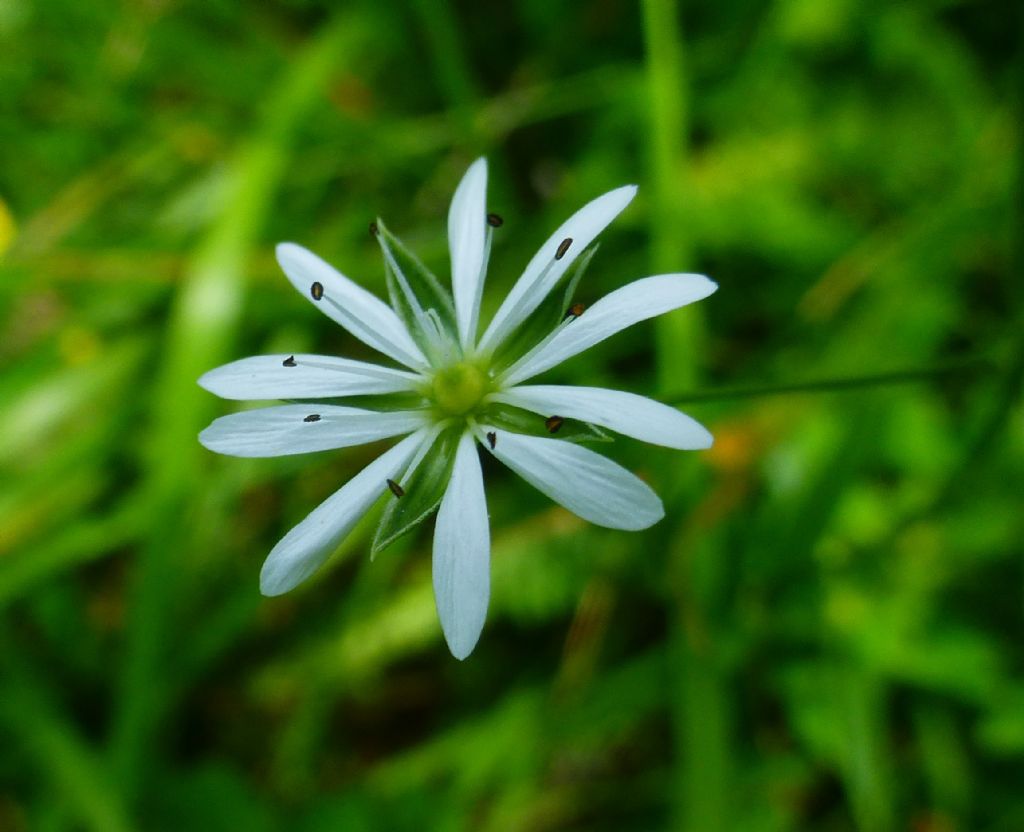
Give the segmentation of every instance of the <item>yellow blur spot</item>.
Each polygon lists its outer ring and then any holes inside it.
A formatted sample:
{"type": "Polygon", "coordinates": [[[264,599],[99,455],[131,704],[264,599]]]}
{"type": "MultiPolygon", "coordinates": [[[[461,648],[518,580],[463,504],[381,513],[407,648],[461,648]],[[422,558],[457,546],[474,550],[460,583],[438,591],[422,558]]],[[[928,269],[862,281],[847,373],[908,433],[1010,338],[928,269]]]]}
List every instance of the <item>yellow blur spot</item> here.
{"type": "Polygon", "coordinates": [[[13,242],[16,235],[16,227],[14,218],[4,200],[0,197],[0,256],[3,256],[10,247],[13,242]]]}
{"type": "Polygon", "coordinates": [[[714,430],[714,444],[705,453],[705,457],[712,466],[724,472],[738,472],[747,468],[752,464],[757,452],[757,443],[756,438],[750,426],[738,423],[717,425],[714,430]]]}
{"type": "Polygon", "coordinates": [[[66,363],[71,366],[76,366],[88,363],[95,359],[100,353],[101,345],[99,340],[94,332],[86,328],[78,326],[70,326],[61,332],[58,341],[58,345],[60,353],[66,363]]]}

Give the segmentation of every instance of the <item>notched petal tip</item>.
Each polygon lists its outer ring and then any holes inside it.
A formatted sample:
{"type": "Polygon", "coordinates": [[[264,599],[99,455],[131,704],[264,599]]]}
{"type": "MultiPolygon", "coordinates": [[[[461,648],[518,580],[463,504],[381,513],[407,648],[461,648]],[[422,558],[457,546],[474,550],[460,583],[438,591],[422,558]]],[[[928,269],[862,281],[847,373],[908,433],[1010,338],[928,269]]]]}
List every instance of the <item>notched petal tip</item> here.
{"type": "Polygon", "coordinates": [[[290,551],[286,542],[293,533],[294,529],[275,545],[262,564],[259,577],[259,591],[265,597],[276,597],[287,593],[296,587],[316,571],[317,564],[312,567],[306,561],[289,556],[290,551]]]}
{"type": "Polygon", "coordinates": [[[211,432],[212,424],[201,431],[198,435],[198,440],[201,445],[208,450],[216,453],[220,452],[214,447],[214,441],[211,437],[211,432]]]}
{"type": "MultiPolygon", "coordinates": [[[[636,197],[639,187],[634,184],[623,184],[606,192],[590,202],[580,210],[585,210],[593,206],[598,209],[598,214],[603,216],[601,231],[617,216],[627,209],[636,197]]],[[[581,215],[579,211],[574,216],[569,218],[569,222],[581,215]]],[[[597,236],[592,234],[591,239],[597,236]]],[[[588,240],[587,245],[591,245],[588,240]]]]}
{"type": "Polygon", "coordinates": [[[476,158],[467,169],[465,176],[471,173],[474,175],[479,175],[482,167],[484,173],[487,169],[487,161],[486,156],[481,155],[476,158]]]}
{"type": "Polygon", "coordinates": [[[282,584],[279,578],[275,576],[268,576],[265,571],[261,572],[259,584],[260,593],[266,597],[277,597],[288,592],[291,587],[282,584]]]}
{"type": "Polygon", "coordinates": [[[276,546],[265,560],[261,569],[259,579],[259,590],[262,595],[269,598],[284,595],[300,584],[309,574],[283,568],[285,565],[277,555],[278,550],[276,546]]]}
{"type": "Polygon", "coordinates": [[[306,250],[301,246],[294,242],[287,241],[279,242],[275,247],[275,256],[279,264],[284,269],[284,260],[293,257],[306,250]]]}
{"type": "Polygon", "coordinates": [[[705,292],[702,299],[707,297],[715,293],[719,287],[718,283],[703,274],[688,274],[685,276],[704,285],[704,290],[705,292]]]}
{"type": "Polygon", "coordinates": [[[614,216],[616,216],[627,208],[636,196],[638,192],[638,185],[634,184],[627,184],[614,189],[606,193],[597,199],[609,200],[610,203],[615,205],[614,212],[614,216]]]}
{"type": "Polygon", "coordinates": [[[196,382],[199,387],[215,395],[218,395],[214,388],[215,370],[211,370],[204,373],[198,378],[196,382]]]}
{"type": "Polygon", "coordinates": [[[460,661],[465,661],[473,651],[479,640],[479,636],[470,644],[466,644],[456,645],[446,639],[447,645],[452,656],[460,661]]]}
{"type": "Polygon", "coordinates": [[[638,524],[631,529],[625,529],[629,531],[641,531],[652,527],[661,521],[665,516],[664,506],[660,499],[661,498],[657,498],[657,511],[651,513],[651,515],[638,520],[638,524]]]}
{"type": "Polygon", "coordinates": [[[481,618],[479,625],[468,628],[464,625],[460,626],[442,619],[442,632],[447,646],[452,656],[460,661],[464,661],[475,649],[480,640],[485,622],[485,618],[481,618]]]}

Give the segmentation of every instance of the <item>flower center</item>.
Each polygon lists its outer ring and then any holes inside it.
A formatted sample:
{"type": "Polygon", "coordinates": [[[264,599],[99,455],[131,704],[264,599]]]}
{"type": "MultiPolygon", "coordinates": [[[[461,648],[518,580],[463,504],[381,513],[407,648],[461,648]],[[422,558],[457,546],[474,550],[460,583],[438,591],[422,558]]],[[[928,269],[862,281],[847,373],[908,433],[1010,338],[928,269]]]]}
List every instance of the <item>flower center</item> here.
{"type": "Polygon", "coordinates": [[[431,394],[436,405],[445,415],[456,416],[467,414],[475,408],[490,388],[489,380],[484,372],[478,367],[470,363],[462,362],[439,371],[434,377],[431,386],[431,394]]]}

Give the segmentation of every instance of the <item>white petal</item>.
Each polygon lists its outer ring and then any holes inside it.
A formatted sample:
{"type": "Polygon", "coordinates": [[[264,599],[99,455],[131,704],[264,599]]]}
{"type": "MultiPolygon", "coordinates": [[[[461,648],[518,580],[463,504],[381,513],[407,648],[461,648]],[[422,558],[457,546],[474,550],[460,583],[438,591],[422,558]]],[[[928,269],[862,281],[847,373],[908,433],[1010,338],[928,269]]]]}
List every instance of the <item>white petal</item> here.
{"type": "Polygon", "coordinates": [[[692,418],[665,404],[627,392],[591,387],[535,385],[515,387],[491,396],[490,400],[507,403],[546,416],[556,415],[585,421],[643,441],[681,450],[703,449],[712,446],[713,438],[709,431],[692,418]]]}
{"type": "Polygon", "coordinates": [[[354,446],[411,432],[423,426],[429,416],[423,411],[380,412],[341,406],[312,403],[283,405],[246,411],[218,418],[199,434],[199,441],[211,451],[241,457],[273,457],[354,446]]]}
{"type": "Polygon", "coordinates": [[[485,250],[487,165],[485,158],[479,158],[469,168],[455,191],[448,215],[448,231],[451,261],[453,290],[460,341],[464,347],[469,346],[474,338],[482,289],[485,250]]]}
{"type": "Polygon", "coordinates": [[[590,202],[568,219],[539,249],[496,313],[480,342],[480,351],[492,351],[539,306],[568,268],[607,225],[631,202],[637,191],[637,186],[629,185],[611,191],[590,202]],[[567,238],[573,241],[561,259],[555,259],[558,249],[567,238]]]}
{"type": "Polygon", "coordinates": [[[717,289],[717,284],[702,275],[690,274],[668,274],[645,278],[626,285],[597,301],[578,318],[567,321],[555,335],[538,349],[524,356],[509,369],[501,380],[504,386],[516,385],[570,358],[629,326],[707,297],[717,289]]]}
{"type": "Polygon", "coordinates": [[[427,361],[394,311],[376,296],[357,285],[310,251],[293,243],[280,243],[276,249],[277,259],[288,278],[304,297],[360,340],[382,353],[407,366],[418,369],[425,368],[427,361]],[[319,300],[313,299],[311,288],[315,282],[323,286],[323,297],[319,300]]]}
{"type": "Polygon", "coordinates": [[[282,354],[244,358],[205,373],[197,382],[205,389],[225,399],[240,400],[341,397],[354,395],[377,394],[415,390],[421,379],[415,374],[363,362],[327,356],[301,354],[289,355],[282,354]]]}
{"type": "Polygon", "coordinates": [[[490,544],[488,514],[481,470],[476,444],[471,434],[466,433],[460,439],[450,481],[439,510],[435,528],[432,571],[436,604],[443,631],[451,653],[460,660],[466,658],[476,645],[485,621],[489,598],[490,580],[490,544]]]}
{"type": "Polygon", "coordinates": [[[405,439],[378,458],[317,507],[302,521],[288,532],[269,554],[261,570],[260,587],[263,595],[274,596],[289,591],[308,577],[327,560],[344,538],[387,488],[387,479],[395,477],[424,441],[433,441],[429,431],[420,431],[405,439]]]}
{"type": "Polygon", "coordinates": [[[644,529],[659,521],[664,515],[662,504],[657,495],[636,476],[612,461],[579,445],[561,440],[516,434],[482,426],[480,430],[481,438],[490,432],[494,434],[494,447],[490,449],[490,441],[485,444],[495,456],[537,489],[582,518],[602,527],[629,530],[644,529]]]}

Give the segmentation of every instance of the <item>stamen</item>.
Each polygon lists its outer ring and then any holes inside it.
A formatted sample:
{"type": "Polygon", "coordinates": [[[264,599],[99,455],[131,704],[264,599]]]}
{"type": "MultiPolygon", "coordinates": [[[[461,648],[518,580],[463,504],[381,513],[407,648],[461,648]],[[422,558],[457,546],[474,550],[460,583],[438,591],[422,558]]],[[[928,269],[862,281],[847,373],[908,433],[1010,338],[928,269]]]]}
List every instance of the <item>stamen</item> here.
{"type": "Polygon", "coordinates": [[[492,431],[486,434],[487,441],[491,449],[494,450],[496,446],[497,438],[496,432],[492,431]]]}
{"type": "Polygon", "coordinates": [[[294,355],[292,355],[282,361],[282,366],[287,367],[293,367],[298,366],[294,355]]]}
{"type": "Polygon", "coordinates": [[[435,309],[431,308],[424,313],[424,328],[433,347],[435,355],[443,365],[452,363],[456,357],[454,347],[445,333],[445,329],[439,313],[435,309]]]}
{"type": "Polygon", "coordinates": [[[386,480],[388,488],[389,488],[396,498],[400,498],[405,495],[405,491],[402,486],[393,480],[389,478],[386,480]]]}
{"type": "Polygon", "coordinates": [[[571,305],[567,311],[563,319],[564,320],[577,318],[582,315],[586,308],[584,304],[579,302],[571,305]]]}
{"type": "Polygon", "coordinates": [[[316,301],[320,301],[324,295],[324,286],[319,282],[314,282],[311,286],[310,291],[312,298],[316,301]]]}
{"type": "Polygon", "coordinates": [[[561,260],[569,249],[573,241],[572,238],[565,238],[559,245],[555,254],[555,260],[561,260]]]}
{"type": "Polygon", "coordinates": [[[487,222],[491,227],[496,228],[503,226],[503,218],[499,215],[495,213],[487,213],[487,222]]]}
{"type": "Polygon", "coordinates": [[[321,420],[321,416],[318,414],[311,414],[304,417],[303,421],[307,423],[312,423],[317,422],[321,420]]]}
{"type": "Polygon", "coordinates": [[[545,426],[549,433],[554,434],[558,432],[564,423],[564,419],[560,416],[554,415],[545,420],[545,426]]]}

